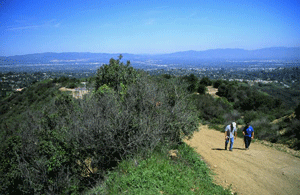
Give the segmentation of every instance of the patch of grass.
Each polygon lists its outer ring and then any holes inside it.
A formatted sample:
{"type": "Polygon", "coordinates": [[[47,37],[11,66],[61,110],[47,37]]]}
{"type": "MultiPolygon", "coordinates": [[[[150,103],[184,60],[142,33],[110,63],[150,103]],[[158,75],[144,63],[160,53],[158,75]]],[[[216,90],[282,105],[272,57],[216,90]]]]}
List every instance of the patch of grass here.
{"type": "Polygon", "coordinates": [[[121,162],[116,170],[109,173],[105,181],[100,185],[91,190],[86,194],[156,194],[231,194],[229,189],[224,190],[223,187],[217,185],[212,182],[211,173],[204,162],[200,158],[200,156],[194,151],[195,150],[184,143],[177,147],[178,153],[177,159],[170,159],[166,152],[154,152],[149,159],[141,160],[129,160],[121,162]]]}

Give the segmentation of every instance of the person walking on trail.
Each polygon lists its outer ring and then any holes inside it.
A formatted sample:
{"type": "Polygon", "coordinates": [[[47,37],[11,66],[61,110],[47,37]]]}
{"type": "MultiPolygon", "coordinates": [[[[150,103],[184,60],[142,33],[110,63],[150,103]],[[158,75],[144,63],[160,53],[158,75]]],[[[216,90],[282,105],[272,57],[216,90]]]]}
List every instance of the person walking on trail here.
{"type": "Polygon", "coordinates": [[[225,150],[227,150],[227,146],[230,139],[230,146],[229,151],[232,151],[234,140],[235,138],[236,140],[237,134],[236,124],[237,123],[233,122],[231,124],[226,126],[225,131],[225,150]]]}
{"type": "Polygon", "coordinates": [[[252,139],[254,139],[254,130],[252,126],[251,127],[249,123],[247,123],[247,124],[243,130],[244,138],[245,145],[245,149],[248,150],[252,139]]]}

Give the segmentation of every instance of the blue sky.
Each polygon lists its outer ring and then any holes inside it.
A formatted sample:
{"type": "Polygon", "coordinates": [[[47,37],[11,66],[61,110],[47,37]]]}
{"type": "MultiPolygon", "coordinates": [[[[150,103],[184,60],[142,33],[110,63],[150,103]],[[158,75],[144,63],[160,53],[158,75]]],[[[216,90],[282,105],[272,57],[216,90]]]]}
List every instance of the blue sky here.
{"type": "Polygon", "coordinates": [[[47,52],[88,52],[149,54],[168,53],[179,51],[194,50],[200,51],[209,49],[224,48],[240,48],[250,50],[268,47],[300,47],[300,2],[287,0],[267,1],[268,0],[208,1],[199,0],[195,1],[166,1],[162,0],[156,1],[114,1],[74,0],[70,1],[58,0],[0,0],[0,56],[6,56],[47,52]]]}

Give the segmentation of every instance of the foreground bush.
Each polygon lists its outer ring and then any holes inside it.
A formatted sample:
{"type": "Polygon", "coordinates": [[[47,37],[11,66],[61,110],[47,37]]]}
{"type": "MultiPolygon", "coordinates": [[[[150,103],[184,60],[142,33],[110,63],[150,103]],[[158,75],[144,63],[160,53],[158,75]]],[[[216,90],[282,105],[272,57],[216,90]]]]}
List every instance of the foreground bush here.
{"type": "MultiPolygon", "coordinates": [[[[158,144],[177,144],[183,138],[192,134],[198,128],[198,120],[195,110],[187,97],[186,87],[180,87],[177,79],[167,79],[165,85],[158,83],[145,74],[141,74],[136,79],[127,84],[116,82],[112,85],[105,83],[97,89],[94,93],[82,100],[77,100],[63,94],[57,96],[39,110],[30,110],[23,114],[23,118],[18,124],[7,127],[3,125],[1,127],[8,139],[4,139],[0,149],[7,152],[7,156],[1,156],[1,193],[8,194],[16,193],[23,194],[63,194],[80,193],[85,189],[94,185],[99,180],[103,179],[107,171],[122,161],[138,154],[151,153],[158,144]]],[[[115,69],[119,61],[113,61],[115,69]]]]}

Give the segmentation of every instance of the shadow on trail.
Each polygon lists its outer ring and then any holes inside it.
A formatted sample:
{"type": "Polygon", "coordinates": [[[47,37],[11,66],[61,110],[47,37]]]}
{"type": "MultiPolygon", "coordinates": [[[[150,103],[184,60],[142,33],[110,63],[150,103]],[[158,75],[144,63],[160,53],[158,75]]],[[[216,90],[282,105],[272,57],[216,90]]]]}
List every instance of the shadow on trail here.
{"type": "Polygon", "coordinates": [[[223,148],[212,148],[212,150],[226,150],[223,148]]]}
{"type": "MultiPolygon", "coordinates": [[[[212,150],[226,150],[223,148],[212,148],[212,150]]],[[[245,150],[245,148],[233,148],[233,150],[245,150]]]]}
{"type": "Polygon", "coordinates": [[[244,148],[234,148],[232,149],[241,150],[247,150],[244,148]]]}

